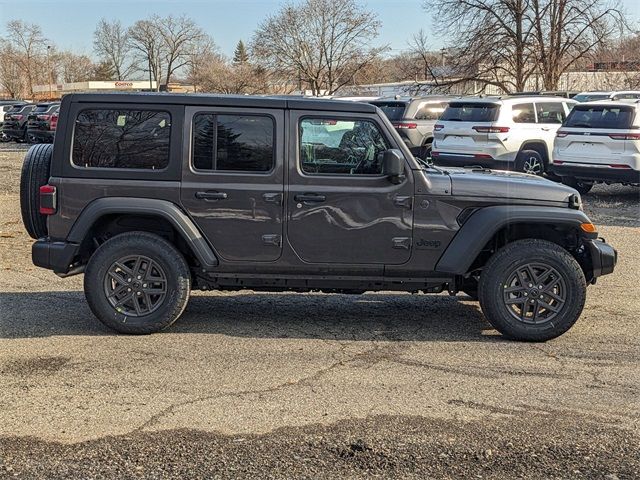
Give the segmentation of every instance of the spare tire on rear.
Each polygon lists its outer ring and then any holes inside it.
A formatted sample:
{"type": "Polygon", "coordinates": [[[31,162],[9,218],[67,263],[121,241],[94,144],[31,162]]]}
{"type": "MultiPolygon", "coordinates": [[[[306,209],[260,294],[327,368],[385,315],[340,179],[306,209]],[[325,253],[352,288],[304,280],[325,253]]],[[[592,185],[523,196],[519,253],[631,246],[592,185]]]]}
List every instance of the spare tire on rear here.
{"type": "Polygon", "coordinates": [[[29,235],[35,239],[43,237],[47,235],[47,231],[46,216],[39,213],[39,191],[41,186],[47,184],[50,176],[50,169],[53,146],[52,144],[37,144],[30,148],[25,157],[22,169],[20,185],[20,197],[21,211],[23,223],[29,235]]]}

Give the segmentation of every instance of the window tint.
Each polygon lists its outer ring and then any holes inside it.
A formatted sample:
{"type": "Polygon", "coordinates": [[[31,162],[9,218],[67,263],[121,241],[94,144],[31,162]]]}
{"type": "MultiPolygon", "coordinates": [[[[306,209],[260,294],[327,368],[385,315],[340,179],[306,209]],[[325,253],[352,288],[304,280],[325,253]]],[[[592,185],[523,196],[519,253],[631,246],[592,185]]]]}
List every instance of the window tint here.
{"type": "Polygon", "coordinates": [[[536,107],[538,120],[538,123],[547,123],[560,124],[564,121],[566,117],[564,109],[563,103],[557,102],[558,103],[536,103],[536,107]]]}
{"type": "Polygon", "coordinates": [[[75,125],[72,158],[75,165],[85,167],[143,169],[163,169],[168,165],[171,118],[168,112],[161,111],[114,109],[82,110],[78,115],[75,125]]]}
{"type": "Polygon", "coordinates": [[[403,119],[404,115],[407,105],[405,102],[372,102],[372,104],[376,106],[382,110],[389,120],[393,121],[397,121],[403,119]]]}
{"type": "Polygon", "coordinates": [[[585,102],[601,100],[609,99],[609,95],[607,94],[578,94],[573,97],[573,99],[579,102],[585,102]]]}
{"type": "Polygon", "coordinates": [[[441,115],[445,110],[446,104],[442,103],[427,103],[420,107],[415,116],[415,120],[435,120],[439,119],[441,115]]]}
{"type": "Polygon", "coordinates": [[[197,169],[206,170],[268,172],[274,167],[274,123],[272,117],[253,115],[234,115],[201,113],[194,116],[193,131],[193,166],[197,169]]]}
{"type": "Polygon", "coordinates": [[[525,104],[513,105],[512,110],[512,118],[515,123],[535,123],[536,121],[535,113],[533,103],[527,103],[525,104]]]}
{"type": "Polygon", "coordinates": [[[640,93],[637,93],[630,92],[626,93],[616,94],[613,98],[617,100],[622,99],[636,99],[640,98],[640,93]]]}
{"type": "Polygon", "coordinates": [[[624,129],[629,129],[633,121],[633,107],[627,106],[578,105],[573,108],[564,124],[566,127],[589,128],[624,129]]]}
{"type": "Polygon", "coordinates": [[[367,175],[381,175],[382,167],[378,155],[389,148],[387,141],[375,123],[367,120],[355,120],[319,119],[302,119],[300,126],[300,158],[301,168],[304,173],[367,175]]]}
{"type": "Polygon", "coordinates": [[[448,121],[481,122],[491,122],[496,120],[499,112],[499,105],[480,102],[474,103],[452,102],[447,106],[439,120],[448,121]]]}

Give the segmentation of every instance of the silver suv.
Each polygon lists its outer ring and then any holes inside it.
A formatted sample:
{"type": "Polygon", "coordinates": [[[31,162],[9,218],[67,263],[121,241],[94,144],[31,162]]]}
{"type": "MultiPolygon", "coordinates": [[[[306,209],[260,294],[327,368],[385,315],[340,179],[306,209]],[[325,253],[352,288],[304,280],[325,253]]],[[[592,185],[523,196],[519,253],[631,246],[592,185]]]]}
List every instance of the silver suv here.
{"type": "Polygon", "coordinates": [[[392,123],[394,127],[414,155],[424,158],[430,157],[433,138],[433,132],[434,126],[453,96],[438,96],[432,95],[419,97],[402,97],[398,96],[378,99],[370,103],[380,108],[392,123]]]}
{"type": "Polygon", "coordinates": [[[513,170],[536,175],[544,174],[550,162],[555,134],[576,102],[570,99],[555,97],[518,97],[506,97],[464,98],[451,101],[434,128],[434,139],[432,157],[436,165],[455,166],[466,166],[477,165],[498,169],[513,170]]]}

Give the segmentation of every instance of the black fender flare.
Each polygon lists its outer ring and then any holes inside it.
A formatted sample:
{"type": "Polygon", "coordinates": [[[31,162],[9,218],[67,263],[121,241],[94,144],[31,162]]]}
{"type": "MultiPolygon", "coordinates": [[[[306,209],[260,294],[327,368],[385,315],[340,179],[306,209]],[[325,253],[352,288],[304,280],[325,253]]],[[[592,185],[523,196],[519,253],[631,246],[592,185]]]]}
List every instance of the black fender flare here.
{"type": "Polygon", "coordinates": [[[436,264],[435,271],[445,273],[460,275],[466,274],[482,249],[497,231],[509,225],[518,223],[562,225],[579,228],[582,223],[590,223],[589,219],[584,212],[568,208],[556,207],[522,206],[493,206],[481,208],[470,216],[458,231],[436,264]]]}
{"type": "Polygon", "coordinates": [[[166,200],[142,198],[118,197],[105,197],[93,201],[84,208],[75,222],[67,238],[68,242],[80,244],[98,219],[109,214],[138,214],[159,216],[167,220],[190,246],[198,260],[205,269],[217,266],[219,262],[213,250],[191,219],[175,204],[166,200]]]}

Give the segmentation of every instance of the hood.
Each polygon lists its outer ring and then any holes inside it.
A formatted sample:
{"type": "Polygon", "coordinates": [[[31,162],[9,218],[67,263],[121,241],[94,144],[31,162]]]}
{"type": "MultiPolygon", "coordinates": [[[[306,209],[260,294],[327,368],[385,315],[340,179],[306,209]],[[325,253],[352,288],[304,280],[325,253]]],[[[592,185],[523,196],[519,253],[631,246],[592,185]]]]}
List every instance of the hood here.
{"type": "Polygon", "coordinates": [[[452,195],[459,196],[509,198],[527,200],[537,200],[547,202],[568,202],[570,197],[578,192],[572,188],[538,176],[515,172],[457,168],[447,168],[452,184],[452,195]]]}

